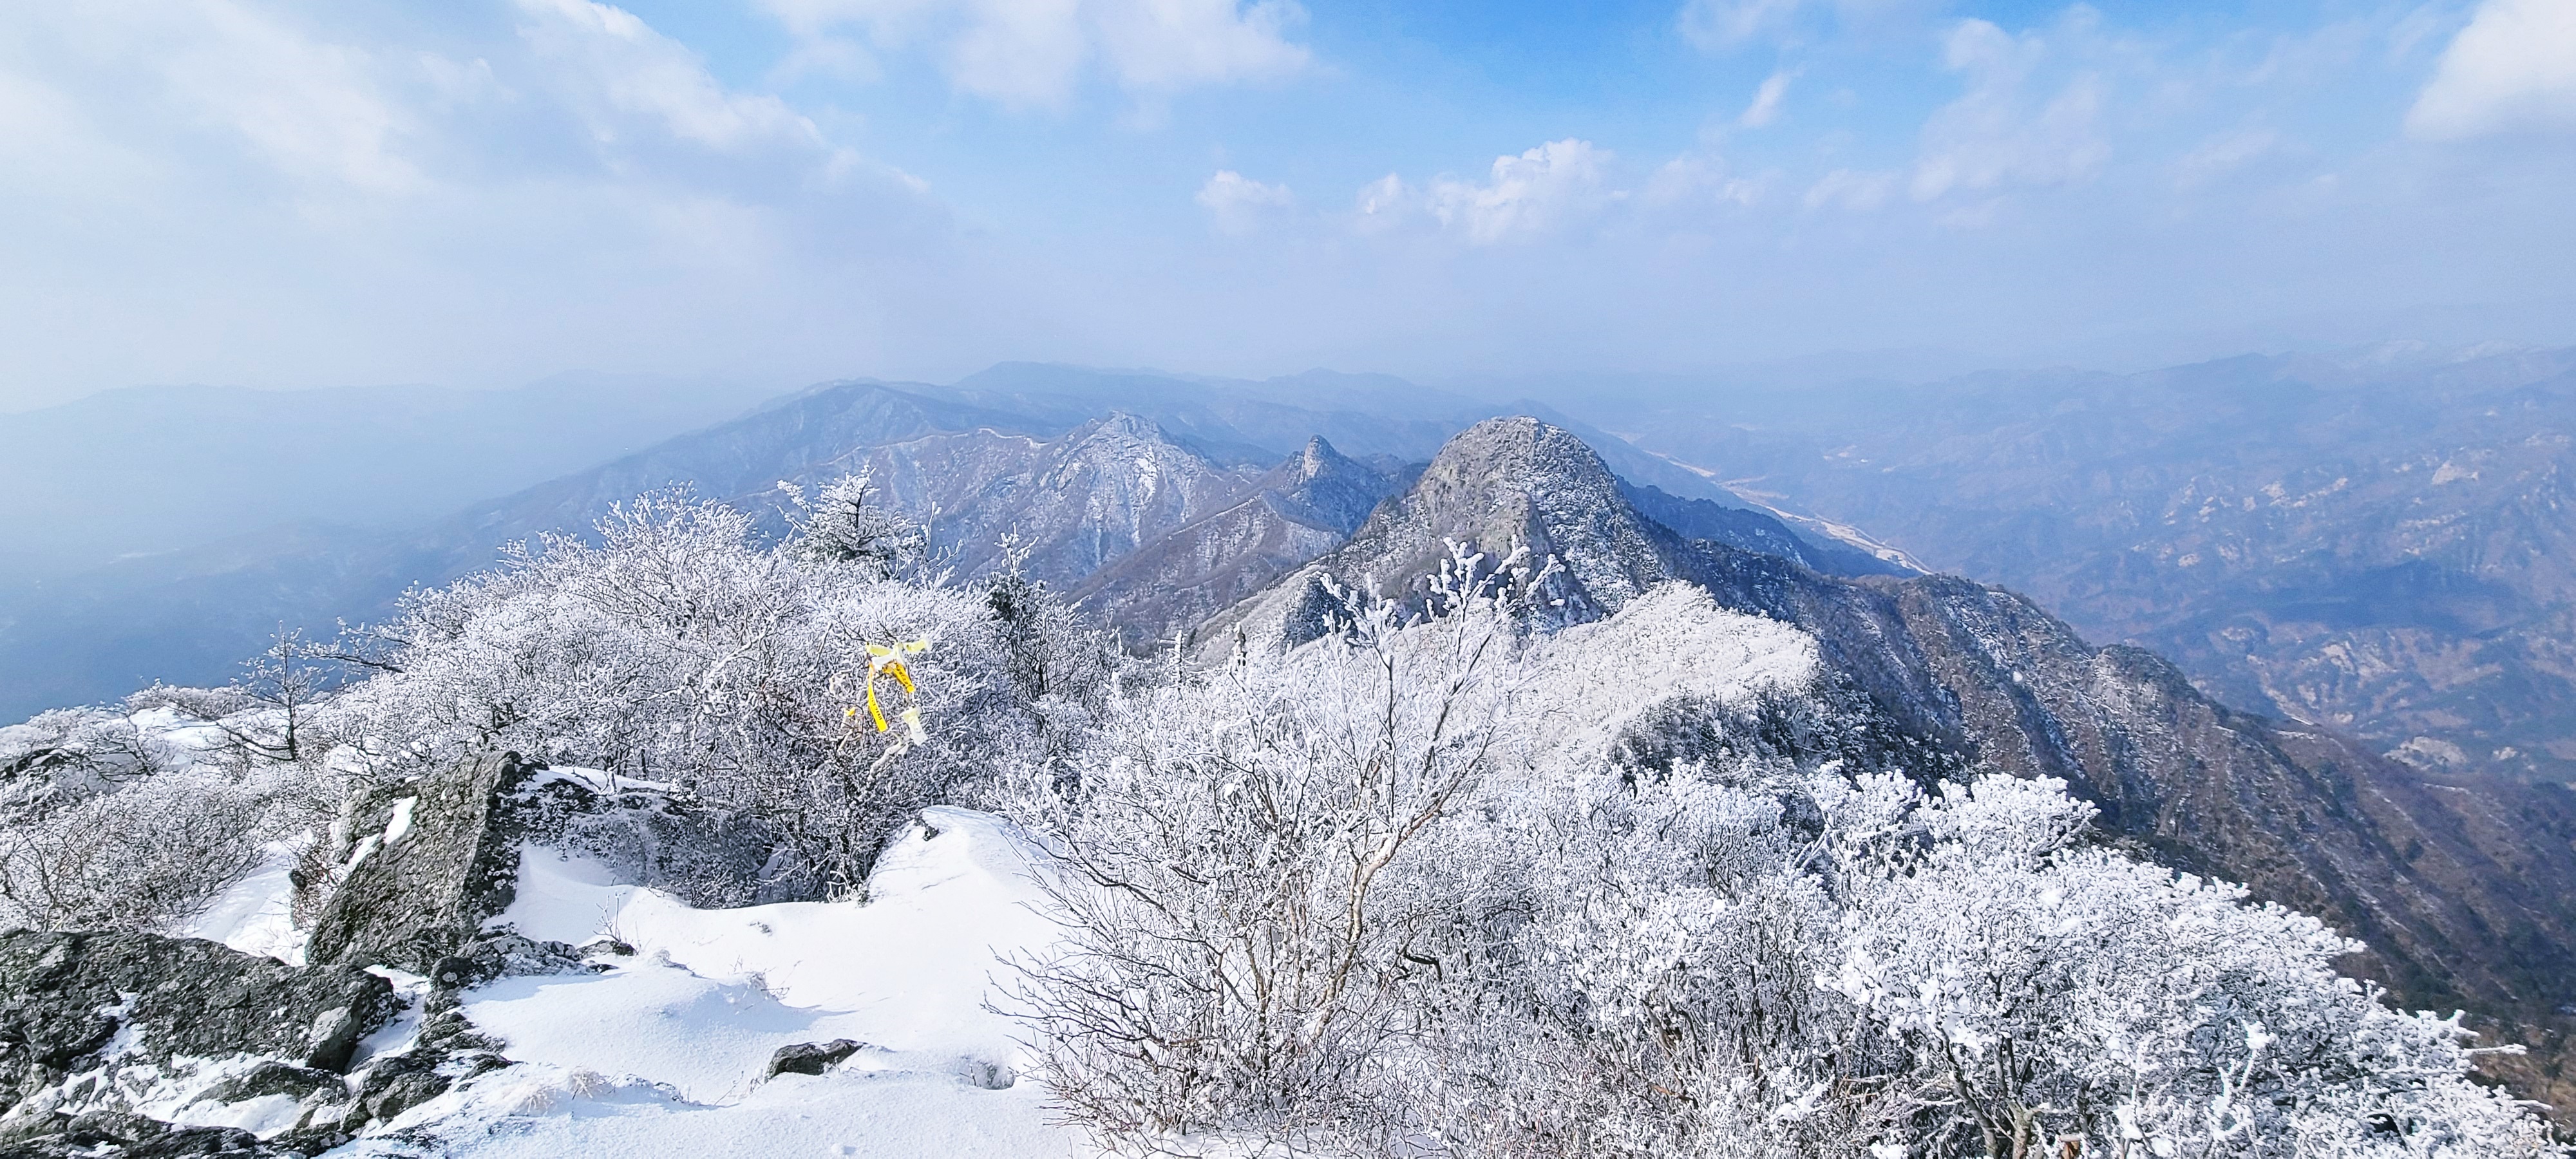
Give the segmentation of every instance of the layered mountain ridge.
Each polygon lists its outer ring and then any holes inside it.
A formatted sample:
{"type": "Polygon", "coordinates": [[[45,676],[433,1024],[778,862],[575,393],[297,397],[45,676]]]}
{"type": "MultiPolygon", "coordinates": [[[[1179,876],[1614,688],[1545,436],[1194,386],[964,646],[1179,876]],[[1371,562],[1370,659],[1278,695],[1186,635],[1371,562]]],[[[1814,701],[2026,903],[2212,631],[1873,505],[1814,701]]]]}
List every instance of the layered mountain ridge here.
{"type": "MultiPolygon", "coordinates": [[[[949,387],[862,379],[820,384],[729,420],[411,527],[388,529],[297,523],[101,569],[45,591],[0,594],[0,716],[103,700],[155,682],[222,683],[282,625],[327,638],[338,624],[383,620],[407,587],[439,584],[494,563],[503,545],[551,534],[583,534],[615,504],[674,485],[756,514],[772,532],[785,530],[780,481],[812,487],[845,473],[868,473],[890,503],[924,520],[965,579],[1002,565],[1008,535],[1029,573],[1081,598],[1136,646],[1170,635],[1341,539],[1412,463],[1427,458],[1447,435],[1493,412],[1472,401],[1374,377],[1318,374],[1255,384],[1008,363],[949,387]],[[1307,480],[1262,477],[1303,460],[1318,437],[1331,455],[1307,480]]],[[[1793,551],[1818,568],[1878,570],[1878,561],[1838,545],[1806,542],[1770,515],[1724,507],[1725,493],[1654,457],[1628,449],[1620,469],[1727,524],[1711,533],[1756,550],[1793,551]]]]}
{"type": "Polygon", "coordinates": [[[1074,599],[1109,624],[1130,633],[1132,642],[1162,641],[1247,597],[1281,574],[1330,549],[1358,529],[1378,503],[1395,490],[1399,478],[1347,458],[1319,435],[1297,456],[1250,482],[1238,502],[1176,528],[1155,542],[1095,572],[1069,592],[1074,599]]]}
{"type": "Polygon", "coordinates": [[[1948,576],[1832,578],[1781,558],[1681,534],[1642,513],[1601,459],[1573,434],[1526,417],[1485,422],[1452,440],[1408,492],[1383,504],[1356,536],[1214,620],[1204,634],[1295,635],[1301,612],[1325,576],[1343,587],[1416,583],[1458,542],[1497,557],[1519,545],[1555,562],[1566,616],[1599,618],[1660,582],[1685,581],[1708,589],[1724,606],[1783,619],[1814,634],[1831,669],[1888,731],[1916,742],[1938,770],[1941,758],[2016,775],[2060,777],[2099,807],[2107,833],[2175,868],[2244,883],[2261,897],[2317,914],[2371,946],[2362,967],[2414,1005],[2468,1008],[2554,1043],[2560,1007],[2576,997],[2576,823],[2576,798],[2562,788],[2486,780],[2433,780],[2334,733],[2238,712],[2210,700],[2166,660],[2136,647],[2095,648],[2038,605],[2010,591],[1948,576]]]}
{"type": "Polygon", "coordinates": [[[2443,352],[2395,346],[2343,356],[2250,356],[2127,375],[2061,371],[1978,375],[1920,387],[1849,386],[1769,399],[1716,392],[1598,416],[1637,434],[1637,445],[1712,469],[1747,496],[1865,527],[1932,565],[2027,590],[2096,638],[2134,642],[2171,657],[2220,700],[2352,734],[2417,767],[2567,782],[2576,778],[2576,570],[2576,536],[2576,350],[2443,352]]]}

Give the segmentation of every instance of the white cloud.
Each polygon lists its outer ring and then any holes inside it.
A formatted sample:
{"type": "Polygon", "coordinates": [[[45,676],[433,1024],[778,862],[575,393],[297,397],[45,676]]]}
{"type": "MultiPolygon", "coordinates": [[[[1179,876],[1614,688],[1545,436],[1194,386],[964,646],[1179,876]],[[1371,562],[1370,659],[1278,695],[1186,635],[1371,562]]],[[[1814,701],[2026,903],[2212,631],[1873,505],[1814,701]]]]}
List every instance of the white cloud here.
{"type": "Polygon", "coordinates": [[[1430,186],[1424,200],[1429,211],[1443,226],[1463,233],[1471,242],[1482,245],[1554,230],[1578,218],[1591,215],[1624,194],[1604,188],[1610,154],[1587,141],[1569,138],[1530,149],[1519,155],[1496,158],[1488,180],[1478,183],[1442,177],[1430,186]]]}
{"type": "Polygon", "coordinates": [[[1794,75],[1792,71],[1783,69],[1774,72],[1760,85],[1753,100],[1738,118],[1738,124],[1745,128],[1763,128],[1774,122],[1780,111],[1789,85],[1794,75]]]}
{"type": "Polygon", "coordinates": [[[2444,52],[2405,120],[2408,134],[2429,139],[2459,139],[2521,130],[2576,128],[2576,0],[2487,0],[2444,52]]]}
{"type": "Polygon", "coordinates": [[[34,78],[12,75],[0,70],[0,163],[20,197],[45,191],[76,202],[106,197],[119,189],[146,188],[159,177],[158,168],[148,157],[110,142],[67,94],[34,78]]]}
{"type": "Polygon", "coordinates": [[[1362,187],[1354,197],[1354,226],[1363,233],[1386,233],[1398,228],[1418,216],[1422,208],[1420,194],[1395,174],[1391,173],[1362,187]]]}
{"type": "Polygon", "coordinates": [[[2277,150],[2282,142],[2279,134],[2268,129],[2243,129],[2213,137],[2180,158],[2176,164],[2178,184],[2186,188],[2198,186],[2221,177],[2277,150]]]}
{"type": "Polygon", "coordinates": [[[1068,101],[1095,63],[1111,82],[1133,94],[1162,95],[1197,86],[1280,79],[1301,72],[1310,62],[1310,51],[1288,37],[1306,15],[1293,0],[1016,0],[760,0],[770,12],[808,44],[798,62],[849,60],[858,50],[840,37],[853,32],[884,52],[924,41],[938,53],[951,83],[960,89],[1011,107],[1059,106],[1068,101]]]}
{"type": "MultiPolygon", "coordinates": [[[[957,236],[941,208],[899,172],[866,162],[777,98],[724,85],[687,49],[623,10],[582,0],[515,0],[510,6],[379,21],[380,10],[237,0],[176,0],[134,9],[105,1],[44,8],[0,32],[0,227],[1,346],[17,356],[0,374],[0,395],[165,381],[228,381],[294,386],[393,379],[494,383],[584,364],[610,369],[794,360],[875,340],[871,321],[947,292],[925,287],[958,280],[957,236]]],[[[944,341],[926,326],[887,331],[906,344],[944,341]]]]}
{"type": "Polygon", "coordinates": [[[1094,4],[1088,7],[1104,55],[1122,84],[1131,89],[1169,91],[1195,86],[1285,77],[1303,69],[1309,61],[1308,50],[1287,40],[1287,30],[1304,19],[1304,10],[1290,0],[1260,0],[1245,7],[1233,0],[1150,0],[1139,2],[1094,4]]]}
{"type": "Polygon", "coordinates": [[[1641,193],[1641,201],[1650,206],[1668,206],[1703,203],[1750,207],[1765,199],[1770,178],[1766,176],[1742,177],[1731,174],[1723,159],[1714,155],[1693,153],[1676,157],[1657,170],[1641,193]]]}
{"type": "Polygon", "coordinates": [[[1787,44],[1823,35],[1829,28],[1842,32],[1881,32],[1925,19],[1942,0],[1684,0],[1674,24],[1685,40],[1705,52],[1725,52],[1759,40],[1787,44]],[[1830,17],[1808,14],[1830,11],[1830,17]]]}
{"type": "Polygon", "coordinates": [[[1786,30],[1807,0],[1687,0],[1677,19],[1678,27],[1685,39],[1704,50],[1717,51],[1733,47],[1755,38],[1786,30]]]}
{"type": "Polygon", "coordinates": [[[574,90],[593,117],[595,132],[612,135],[624,127],[608,119],[637,116],[649,119],[675,138],[719,151],[737,151],[771,143],[822,149],[824,140],[814,125],[774,96],[735,93],[711,76],[695,54],[622,9],[585,0],[518,0],[518,8],[528,20],[521,34],[558,69],[573,69],[574,90]]]}
{"type": "MultiPolygon", "coordinates": [[[[1484,181],[1442,175],[1417,188],[1394,173],[1363,186],[1355,196],[1353,227],[1364,233],[1384,233],[1407,227],[1449,233],[1479,247],[1555,233],[1597,216],[1629,194],[1609,187],[1611,153],[1587,141],[1569,138],[1495,159],[1484,181]]],[[[1669,183],[1666,193],[1680,188],[1669,183]]]]}
{"type": "Polygon", "coordinates": [[[1297,200],[1285,185],[1266,183],[1247,178],[1234,170],[1220,170],[1205,183],[1196,196],[1196,201],[1208,211],[1215,226],[1222,232],[1239,234],[1252,232],[1266,220],[1294,209],[1297,200]]]}
{"type": "MultiPolygon", "coordinates": [[[[153,59],[155,79],[196,121],[238,135],[278,171],[300,180],[337,183],[372,192],[391,192],[415,186],[420,174],[399,143],[408,128],[403,114],[377,81],[382,62],[369,50],[308,35],[284,21],[229,0],[197,0],[123,15],[136,22],[135,47],[153,59]]],[[[111,8],[91,15],[115,21],[119,14],[111,8]]]]}
{"type": "Polygon", "coordinates": [[[1863,171],[1839,169],[1827,174],[1810,187],[1802,200],[1808,210],[1832,207],[1856,211],[1869,211],[1884,205],[1894,193],[1898,183],[1898,175],[1891,172],[1863,171]]]}
{"type": "Polygon", "coordinates": [[[1915,198],[1929,201],[1955,190],[1982,191],[2010,184],[2054,184],[2088,180],[2107,160],[2111,151],[2097,124],[2105,96],[2103,82],[2091,75],[2078,75],[2042,104],[2030,92],[2049,46],[2037,34],[2014,37],[1988,21],[1969,19],[1956,24],[1944,44],[1944,65],[1968,76],[1967,92],[1929,118],[1910,189],[1915,198]]]}

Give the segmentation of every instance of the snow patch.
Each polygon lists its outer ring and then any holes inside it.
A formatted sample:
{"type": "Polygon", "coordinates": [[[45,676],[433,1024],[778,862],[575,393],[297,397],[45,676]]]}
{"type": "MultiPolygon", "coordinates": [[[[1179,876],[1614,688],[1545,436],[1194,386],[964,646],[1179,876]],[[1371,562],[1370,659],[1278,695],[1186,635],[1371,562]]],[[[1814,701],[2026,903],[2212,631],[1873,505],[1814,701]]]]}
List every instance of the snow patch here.
{"type": "MultiPolygon", "coordinates": [[[[443,1154],[482,1156],[772,1154],[1055,1156],[1073,1154],[1074,1135],[1050,1122],[1037,1083],[1016,1082],[1023,1028],[985,1008],[1004,956],[1043,949],[1058,933],[1033,907],[1043,856],[1033,839],[991,814],[937,806],[885,851],[868,881],[867,902],[789,903],[700,911],[656,890],[624,883],[597,861],[540,847],[523,848],[515,901],[495,922],[531,938],[577,943],[609,935],[637,951],[600,973],[507,978],[465,993],[464,1014],[520,1064],[468,1081],[383,1128],[434,1135],[443,1154]],[[827,1075],[764,1078],[770,1057],[781,1046],[842,1038],[871,1044],[827,1075]]],[[[341,1154],[403,1154],[390,1140],[364,1139],[341,1154]]]]}
{"type": "Polygon", "coordinates": [[[215,941],[244,953],[271,957],[294,966],[304,966],[307,931],[296,928],[293,918],[295,887],[290,873],[314,838],[308,833],[287,841],[267,843],[257,866],[176,931],[178,935],[215,941]]]}
{"type": "MultiPolygon", "coordinates": [[[[389,1127],[415,1128],[438,1139],[437,1154],[478,1159],[552,1159],[568,1155],[677,1156],[847,1156],[862,1159],[920,1159],[933,1156],[1041,1159],[1087,1154],[1070,1130],[1054,1125],[1033,1083],[998,1092],[980,1089],[944,1076],[837,1071],[823,1076],[786,1075],[762,1084],[739,1101],[716,1107],[686,1103],[649,1084],[609,1080],[594,1072],[528,1064],[485,1075],[405,1114],[389,1127]]],[[[417,1156],[420,1144],[374,1136],[333,1153],[348,1156],[417,1156]]]]}
{"type": "Polygon", "coordinates": [[[1639,715],[1658,704],[1685,696],[1736,705],[1767,692],[1796,692],[1811,686],[1823,668],[1815,637],[1788,623],[1720,608],[1703,588],[1675,581],[1648,590],[1605,620],[1565,628],[1541,645],[1552,719],[1583,723],[1561,740],[1575,751],[1606,748],[1639,715]]]}

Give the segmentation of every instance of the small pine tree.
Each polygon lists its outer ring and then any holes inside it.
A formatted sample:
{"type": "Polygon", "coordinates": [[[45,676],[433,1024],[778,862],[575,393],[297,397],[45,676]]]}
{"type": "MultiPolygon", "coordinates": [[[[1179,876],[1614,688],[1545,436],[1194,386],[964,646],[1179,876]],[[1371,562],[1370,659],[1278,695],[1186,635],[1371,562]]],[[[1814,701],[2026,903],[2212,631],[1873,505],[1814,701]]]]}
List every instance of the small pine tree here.
{"type": "Polygon", "coordinates": [[[874,579],[889,579],[912,575],[927,559],[927,531],[922,525],[876,500],[876,489],[867,475],[846,475],[825,485],[809,502],[793,483],[779,483],[791,506],[789,517],[797,553],[811,560],[852,565],[864,569],[874,579]]]}

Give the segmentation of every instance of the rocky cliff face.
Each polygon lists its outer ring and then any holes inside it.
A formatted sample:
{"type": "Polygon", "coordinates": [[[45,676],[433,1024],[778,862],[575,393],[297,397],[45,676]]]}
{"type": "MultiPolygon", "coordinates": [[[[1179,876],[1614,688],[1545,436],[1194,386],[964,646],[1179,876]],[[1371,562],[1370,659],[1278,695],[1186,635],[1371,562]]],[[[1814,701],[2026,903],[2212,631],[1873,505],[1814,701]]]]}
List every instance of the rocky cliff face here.
{"type": "Polygon", "coordinates": [[[1096,573],[1070,593],[1100,621],[1120,630],[1132,647],[1165,640],[1260,589],[1281,574],[1330,549],[1355,531],[1397,484],[1393,477],[1343,456],[1319,436],[1298,455],[1249,483],[1238,501],[1177,528],[1096,573]]]}
{"type": "Polygon", "coordinates": [[[1728,606],[1788,620],[1815,634],[1828,665],[1880,721],[1934,753],[2015,775],[2060,777],[2102,808],[2106,833],[2178,868],[2244,882],[2260,896],[2316,914],[2371,944],[2362,969],[2385,980],[2411,1005],[2467,1008],[2520,1026],[2517,1037],[2549,1036],[2576,995],[2576,804],[2563,789],[2484,781],[2435,781],[2331,732],[2238,713],[2209,700],[2169,663],[2137,647],[2096,648],[2027,598],[1953,577],[1846,579],[1821,575],[1789,561],[1687,537],[1644,516],[1578,438],[1531,419],[1486,422],[1451,441],[1411,491],[1387,504],[1347,543],[1212,621],[1212,627],[1276,633],[1294,620],[1321,575],[1393,588],[1422,575],[1454,539],[1498,555],[1518,542],[1562,564],[1568,609],[1598,616],[1662,580],[1696,582],[1728,606]]]}
{"type": "Polygon", "coordinates": [[[266,1147],[244,1130],[216,1127],[174,1128],[166,1121],[192,1104],[280,1103],[302,1127],[312,1111],[349,1100],[344,1075],[363,1039],[402,1007],[387,981],[355,967],[303,970],[206,941],[135,933],[49,933],[20,930],[0,933],[0,1151],[14,1155],[274,1155],[299,1145],[315,1153],[345,1138],[326,1128],[295,1132],[266,1147]]]}

